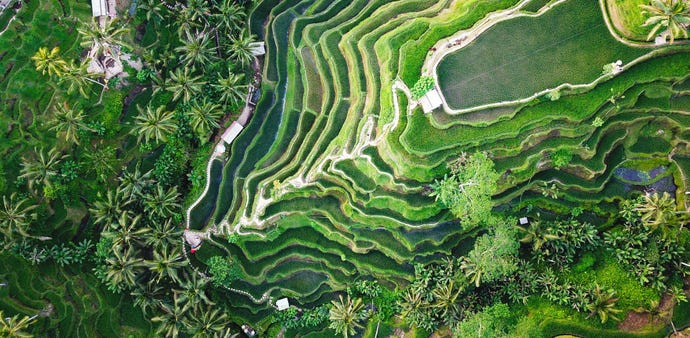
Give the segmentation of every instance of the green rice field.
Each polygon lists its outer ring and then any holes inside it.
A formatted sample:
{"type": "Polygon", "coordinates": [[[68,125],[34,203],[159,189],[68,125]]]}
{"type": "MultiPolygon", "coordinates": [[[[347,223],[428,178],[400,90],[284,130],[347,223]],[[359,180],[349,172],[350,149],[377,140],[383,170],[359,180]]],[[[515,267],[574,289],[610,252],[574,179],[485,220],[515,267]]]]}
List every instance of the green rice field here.
{"type": "Polygon", "coordinates": [[[575,85],[588,83],[600,76],[604,65],[619,60],[627,63],[644,54],[648,50],[629,47],[615,40],[607,29],[598,3],[594,1],[575,1],[569,0],[552,8],[539,17],[517,17],[496,24],[467,46],[446,56],[438,66],[437,71],[440,87],[450,107],[454,109],[463,109],[493,103],[523,99],[541,91],[567,83],[575,85]]]}

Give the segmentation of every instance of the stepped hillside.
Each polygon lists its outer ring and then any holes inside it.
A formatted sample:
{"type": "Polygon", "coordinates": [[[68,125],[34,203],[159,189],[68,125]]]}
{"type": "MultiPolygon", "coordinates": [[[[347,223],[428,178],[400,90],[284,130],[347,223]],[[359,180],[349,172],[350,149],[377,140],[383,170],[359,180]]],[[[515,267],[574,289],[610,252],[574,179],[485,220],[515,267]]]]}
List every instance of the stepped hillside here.
{"type": "MultiPolygon", "coordinates": [[[[413,278],[413,262],[432,262],[447,254],[460,255],[471,249],[474,234],[462,232],[460,225],[428,195],[428,185],[445,173],[446,163],[463,152],[488,151],[502,177],[494,199],[499,209],[516,211],[530,204],[561,213],[581,204],[606,217],[617,203],[629,190],[641,190],[658,182],[682,200],[690,155],[688,146],[690,118],[690,59],[687,47],[641,49],[631,54],[645,56],[619,74],[583,88],[564,89],[557,101],[542,95],[521,103],[448,115],[440,109],[424,115],[394,82],[412,87],[424,70],[423,66],[429,48],[457,31],[469,28],[490,13],[513,7],[518,1],[326,0],[279,1],[265,0],[258,4],[250,19],[252,31],[266,43],[261,98],[252,119],[231,146],[218,179],[220,186],[213,206],[193,210],[194,229],[217,227],[222,235],[239,234],[242,240],[229,244],[220,236],[194,258],[196,265],[211,255],[231,255],[238,260],[247,277],[233,285],[259,298],[264,292],[274,297],[287,296],[299,304],[319,303],[357,278],[368,275],[391,287],[404,286],[413,278]],[[645,182],[627,179],[624,169],[659,168],[660,174],[645,182]],[[573,155],[571,162],[555,170],[552,154],[559,150],[573,155]],[[558,199],[548,198],[542,192],[546,185],[556,185],[558,199]]],[[[265,312],[242,296],[229,295],[240,316],[258,318],[265,312]]]]}

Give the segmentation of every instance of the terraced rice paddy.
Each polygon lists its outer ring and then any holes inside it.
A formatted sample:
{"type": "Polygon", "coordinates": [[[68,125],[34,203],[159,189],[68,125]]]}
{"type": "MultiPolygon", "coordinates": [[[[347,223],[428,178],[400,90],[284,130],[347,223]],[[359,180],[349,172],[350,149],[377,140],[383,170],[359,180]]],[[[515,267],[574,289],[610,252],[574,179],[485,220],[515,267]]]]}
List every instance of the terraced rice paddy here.
{"type": "Polygon", "coordinates": [[[597,1],[565,1],[537,17],[516,17],[496,24],[467,46],[445,57],[437,69],[440,86],[451,108],[460,109],[498,102],[518,100],[550,88],[554,88],[564,83],[583,84],[593,81],[601,74],[603,65],[620,60],[627,63],[643,54],[645,50],[626,46],[614,39],[609,33],[597,1]]]}
{"type": "MultiPolygon", "coordinates": [[[[537,101],[515,108],[476,112],[470,117],[405,112],[407,99],[392,91],[392,82],[410,66],[399,52],[402,44],[418,38],[426,29],[424,25],[412,27],[417,21],[445,17],[455,1],[315,0],[281,2],[261,1],[250,20],[255,34],[265,38],[267,51],[261,97],[255,115],[230,148],[210,221],[204,224],[205,214],[191,223],[196,229],[216,225],[223,234],[240,233],[242,239],[235,245],[218,239],[219,247],[206,250],[236,256],[247,277],[233,286],[258,297],[267,292],[273,297],[288,296],[297,304],[322,303],[330,291],[340,289],[360,276],[371,276],[392,287],[405,285],[412,277],[412,263],[433,261],[443,254],[462,254],[472,248],[471,234],[463,233],[447,212],[422,192],[426,184],[443,175],[446,162],[464,151],[490,151],[502,176],[496,202],[515,209],[530,203],[561,211],[577,204],[596,205],[602,214],[610,211],[613,202],[628,190],[645,188],[623,184],[615,178],[615,170],[624,159],[661,162],[658,150],[634,145],[653,136],[676,148],[676,159],[688,157],[690,106],[678,103],[687,99],[688,92],[677,89],[690,69],[687,47],[664,51],[589,90],[553,101],[537,101]],[[555,171],[548,155],[561,147],[575,154],[570,165],[555,171]],[[560,199],[545,199],[536,189],[545,182],[555,182],[560,190],[560,199]],[[651,85],[666,89],[669,95],[648,95],[651,85]],[[398,114],[393,108],[394,98],[404,105],[398,114]],[[604,120],[602,127],[591,126],[596,116],[604,120]],[[267,22],[264,31],[259,23],[267,22]]],[[[542,18],[525,25],[534,31],[501,38],[515,24],[512,20],[488,32],[468,49],[492,62],[521,57],[526,65],[511,67],[491,78],[491,82],[464,83],[476,93],[457,98],[447,90],[446,96],[467,105],[532,95],[534,91],[565,82],[591,81],[606,62],[635,57],[645,52],[611,44],[607,29],[599,25],[601,12],[591,2],[570,0],[542,18]],[[518,41],[501,55],[488,45],[518,41]],[[537,73],[521,85],[509,86],[522,72],[537,73]],[[549,24],[551,36],[527,37],[549,24]],[[548,38],[553,47],[532,52],[548,38]],[[566,50],[575,53],[567,64],[555,61],[568,57],[566,50]],[[583,49],[582,41],[592,41],[592,45],[583,49]]],[[[250,319],[261,318],[269,309],[258,310],[248,298],[231,296],[230,302],[239,309],[236,315],[250,319]]],[[[673,164],[664,162],[678,187],[686,188],[673,164]]],[[[467,5],[469,15],[483,16],[487,7],[467,5]]],[[[472,67],[458,67],[458,73],[468,74],[472,67]]],[[[464,50],[450,57],[466,58],[464,50]]],[[[475,67],[475,77],[482,74],[482,67],[475,67]]],[[[211,254],[201,250],[198,259],[211,254]]],[[[506,8],[503,2],[494,9],[506,8]]]]}

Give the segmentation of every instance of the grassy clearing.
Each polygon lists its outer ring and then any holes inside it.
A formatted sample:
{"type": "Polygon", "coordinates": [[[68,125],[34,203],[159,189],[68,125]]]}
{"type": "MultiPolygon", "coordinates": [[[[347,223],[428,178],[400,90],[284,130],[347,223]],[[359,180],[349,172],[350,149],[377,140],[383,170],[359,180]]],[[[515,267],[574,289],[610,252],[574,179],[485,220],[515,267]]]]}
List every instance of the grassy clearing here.
{"type": "Polygon", "coordinates": [[[457,109],[468,108],[484,104],[521,99],[543,90],[555,87],[563,83],[580,84],[591,82],[601,74],[603,65],[620,59],[626,63],[643,54],[644,50],[631,48],[619,43],[611,37],[606,27],[598,3],[591,1],[575,1],[571,0],[555,7],[538,18],[520,17],[499,23],[480,36],[468,46],[445,57],[437,68],[440,86],[451,108],[457,109]]]}

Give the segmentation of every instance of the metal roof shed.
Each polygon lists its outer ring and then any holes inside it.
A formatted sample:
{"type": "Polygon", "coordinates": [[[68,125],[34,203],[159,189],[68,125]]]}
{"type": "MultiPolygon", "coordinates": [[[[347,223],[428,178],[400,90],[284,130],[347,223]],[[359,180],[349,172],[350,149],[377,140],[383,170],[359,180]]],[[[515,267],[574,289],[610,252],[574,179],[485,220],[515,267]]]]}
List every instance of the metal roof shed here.
{"type": "Polygon", "coordinates": [[[92,10],[92,14],[94,17],[98,17],[108,15],[108,10],[106,0],[91,0],[92,10]]]}
{"type": "Polygon", "coordinates": [[[431,112],[435,109],[441,106],[443,102],[440,95],[435,88],[427,92],[423,97],[419,99],[419,101],[425,114],[431,112]]]}

